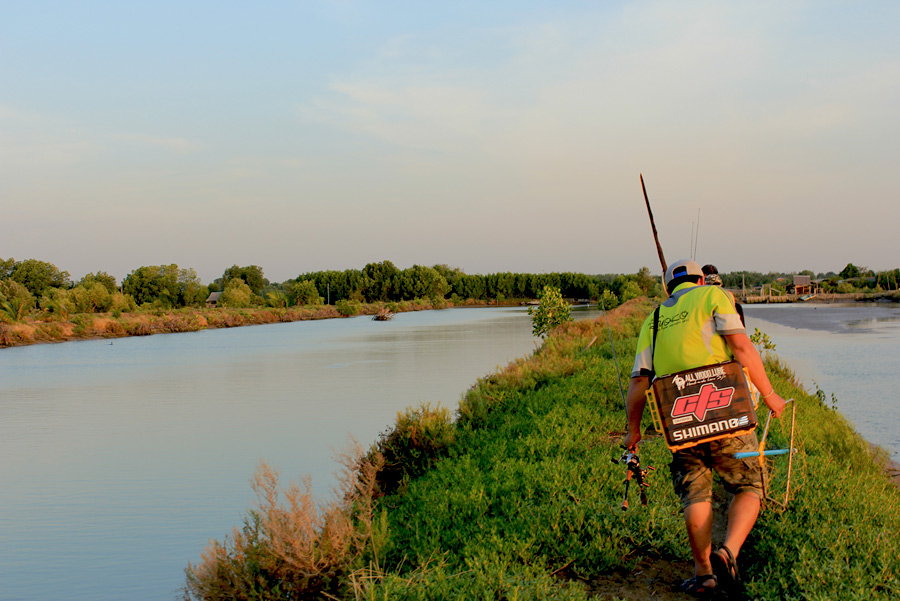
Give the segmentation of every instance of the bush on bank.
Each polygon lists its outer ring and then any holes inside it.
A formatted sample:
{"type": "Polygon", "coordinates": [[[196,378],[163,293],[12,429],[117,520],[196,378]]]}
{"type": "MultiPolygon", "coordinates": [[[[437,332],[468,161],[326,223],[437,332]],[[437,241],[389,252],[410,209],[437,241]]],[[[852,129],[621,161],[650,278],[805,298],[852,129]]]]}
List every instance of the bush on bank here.
{"type": "MultiPolygon", "coordinates": [[[[665,469],[671,455],[660,438],[647,437],[641,448],[642,462],[660,469],[651,475],[650,505],[639,507],[634,489],[630,512],[620,511],[624,470],[609,459],[619,456],[624,417],[616,358],[626,380],[638,330],[651,305],[633,300],[610,315],[614,340],[611,346],[604,320],[578,321],[556,330],[535,353],[477,382],[462,401],[451,430],[437,413],[421,410],[399,415],[396,431],[383,438],[397,444],[396,457],[407,457],[414,465],[394,479],[399,485],[378,492],[377,478],[361,497],[344,497],[371,509],[371,519],[358,520],[362,547],[347,556],[327,590],[294,588],[262,578],[245,598],[266,598],[276,586],[284,599],[322,598],[361,599],[588,599],[593,585],[613,574],[630,571],[641,561],[688,562],[689,552],[680,510],[665,469]],[[434,443],[422,440],[425,421],[433,424],[434,443]]],[[[779,394],[796,399],[798,436],[790,506],[785,512],[770,508],[763,512],[740,558],[749,596],[760,599],[886,599],[900,597],[900,496],[874,461],[868,447],[841,415],[798,387],[789,369],[772,358],[767,365],[779,394]]],[[[199,585],[205,574],[218,574],[228,566],[252,560],[228,541],[218,546],[204,573],[189,568],[187,598],[212,599],[199,585]]],[[[279,556],[272,533],[258,535],[252,561],[259,565],[260,554],[279,556]]],[[[790,422],[783,418],[770,431],[770,446],[785,446],[790,422]]],[[[785,487],[784,465],[775,460],[772,487],[776,494],[785,487]]],[[[367,482],[371,462],[360,461],[356,481],[367,482]]],[[[384,457],[376,446],[368,455],[377,461],[384,457]]],[[[322,543],[308,548],[313,557],[320,551],[322,543]]]]}
{"type": "Polygon", "coordinates": [[[206,329],[343,317],[358,315],[373,315],[387,305],[392,313],[398,312],[444,308],[449,305],[441,300],[417,299],[395,303],[361,303],[354,301],[343,301],[336,306],[328,305],[255,308],[242,307],[159,309],[139,310],[132,306],[130,311],[126,310],[103,313],[69,313],[64,311],[51,314],[43,321],[24,319],[17,321],[0,319],[0,347],[4,347],[91,338],[109,338],[195,331],[206,329]]]}

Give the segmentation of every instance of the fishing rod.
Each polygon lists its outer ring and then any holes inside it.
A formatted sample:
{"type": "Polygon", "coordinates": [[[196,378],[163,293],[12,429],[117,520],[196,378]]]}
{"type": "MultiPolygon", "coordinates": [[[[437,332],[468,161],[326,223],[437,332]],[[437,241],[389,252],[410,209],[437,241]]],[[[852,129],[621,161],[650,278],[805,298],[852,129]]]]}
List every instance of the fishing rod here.
{"type": "MultiPolygon", "coordinates": [[[[642,469],[636,448],[631,449],[625,449],[622,455],[619,459],[612,458],[611,461],[616,464],[624,463],[626,472],[625,477],[625,489],[621,509],[624,511],[628,509],[628,495],[630,484],[633,479],[640,491],[640,500],[642,505],[648,505],[646,490],[650,485],[647,481],[648,472],[656,469],[651,466],[642,469]]],[[[620,370],[615,349],[614,340],[605,307],[605,303],[601,294],[600,299],[600,307],[602,308],[608,332],[617,375],[617,381],[625,409],[626,415],[626,421],[628,412],[626,395],[622,386],[620,370]]]]}
{"type": "MultiPolygon", "coordinates": [[[[624,497],[621,507],[623,511],[628,509],[628,493],[630,484],[633,479],[639,487],[641,504],[646,506],[648,501],[645,489],[649,487],[646,478],[650,470],[656,469],[651,466],[645,469],[641,467],[636,447],[628,448],[623,447],[624,451],[619,459],[612,458],[611,461],[616,464],[624,463],[626,471],[624,497]]],[[[659,239],[642,174],[640,174],[640,180],[655,242],[663,273],[663,284],[665,284],[665,275],[667,266],[659,239]]],[[[600,302],[605,318],[617,374],[617,380],[625,409],[627,422],[628,416],[627,398],[621,383],[621,376],[611,330],[604,303],[601,294],[600,302]]]]}
{"type": "MultiPolygon", "coordinates": [[[[667,265],[659,239],[657,230],[651,208],[648,196],[642,175],[640,173],[640,179],[646,206],[651,224],[651,227],[663,273],[663,281],[665,278],[665,274],[667,270],[667,265]]],[[[665,285],[663,287],[665,290],[665,285]]]]}
{"type": "Polygon", "coordinates": [[[602,309],[606,324],[615,365],[617,374],[617,381],[620,391],[625,409],[627,420],[627,401],[621,380],[621,374],[617,358],[616,350],[612,333],[608,318],[607,312],[605,308],[605,304],[602,294],[600,296],[600,305],[602,309]]]}

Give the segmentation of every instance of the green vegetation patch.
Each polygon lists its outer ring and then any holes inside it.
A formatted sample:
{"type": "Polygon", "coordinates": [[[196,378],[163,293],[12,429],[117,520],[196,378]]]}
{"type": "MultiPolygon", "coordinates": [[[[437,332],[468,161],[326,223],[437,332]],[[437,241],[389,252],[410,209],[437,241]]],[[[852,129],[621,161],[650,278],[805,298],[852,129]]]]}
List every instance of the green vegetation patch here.
{"type": "MultiPolygon", "coordinates": [[[[650,474],[649,505],[641,506],[633,489],[630,511],[621,511],[624,469],[610,460],[619,457],[624,415],[620,382],[628,378],[639,326],[651,307],[646,301],[632,301],[612,312],[609,327],[604,320],[571,322],[556,328],[537,352],[477,382],[461,402],[455,422],[444,411],[425,406],[399,414],[396,429],[386,432],[358,464],[360,474],[353,495],[343,495],[343,513],[359,523],[353,539],[363,543],[333,567],[341,582],[328,585],[328,598],[385,600],[476,599],[586,599],[640,565],[675,566],[660,573],[681,575],[679,566],[689,566],[690,554],[679,503],[672,490],[667,469],[671,456],[660,437],[647,436],[641,446],[642,465],[658,468],[650,474]]],[[[900,493],[887,479],[867,445],[840,414],[824,403],[824,394],[811,395],[798,387],[790,370],[772,355],[766,366],[780,395],[797,399],[797,435],[791,500],[786,511],[766,508],[742,552],[740,562],[751,599],[890,599],[900,597],[900,493]]],[[[241,549],[215,543],[216,560],[206,551],[205,574],[241,561],[241,549]]],[[[786,486],[786,458],[772,460],[771,496],[780,497],[786,486]]],[[[769,435],[769,448],[788,445],[790,419],[775,421],[769,435]]],[[[255,557],[278,556],[274,535],[263,531],[253,545],[255,557]]],[[[194,598],[221,598],[200,595],[203,572],[188,570],[194,598]]],[[[316,589],[294,590],[277,598],[318,598],[316,589]]],[[[667,591],[677,582],[656,582],[654,590],[667,591]]],[[[270,598],[257,588],[247,598],[270,598]]],[[[313,557],[325,546],[309,546],[313,557]]],[[[635,598],[628,590],[616,589],[627,598],[635,598]]],[[[284,586],[258,582],[260,587],[284,586]]]]}

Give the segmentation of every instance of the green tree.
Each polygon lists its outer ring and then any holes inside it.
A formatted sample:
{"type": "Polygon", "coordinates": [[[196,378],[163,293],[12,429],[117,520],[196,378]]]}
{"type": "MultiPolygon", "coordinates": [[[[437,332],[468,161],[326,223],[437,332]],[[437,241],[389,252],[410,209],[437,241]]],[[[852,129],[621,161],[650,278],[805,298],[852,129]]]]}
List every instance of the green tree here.
{"type": "Polygon", "coordinates": [[[602,293],[599,295],[598,304],[602,308],[600,309],[609,310],[618,307],[620,303],[618,298],[610,289],[604,289],[602,293]]]}
{"type": "Polygon", "coordinates": [[[219,304],[224,307],[241,308],[251,307],[253,304],[254,295],[250,287],[240,278],[226,279],[224,292],[219,300],[219,304]]]}
{"type": "Polygon", "coordinates": [[[77,284],[83,286],[88,286],[94,283],[99,283],[103,285],[110,294],[114,293],[118,290],[116,279],[115,277],[103,271],[100,271],[96,273],[89,273],[82,278],[77,284]]]}
{"type": "Polygon", "coordinates": [[[125,277],[122,284],[124,293],[131,295],[139,306],[147,303],[157,303],[166,308],[174,307],[178,299],[178,266],[173,264],[166,266],[143,266],[134,270],[125,277]]]}
{"type": "Polygon", "coordinates": [[[304,281],[292,283],[289,289],[289,297],[294,305],[320,305],[324,303],[324,299],[319,294],[315,284],[312,280],[302,280],[304,281]]]}
{"type": "Polygon", "coordinates": [[[15,258],[5,259],[0,259],[0,280],[8,278],[11,276],[16,263],[15,258]]]}
{"type": "Polygon", "coordinates": [[[447,282],[434,268],[414,264],[411,268],[405,269],[398,273],[395,279],[396,283],[396,290],[399,297],[394,300],[411,300],[417,298],[430,298],[434,297],[443,298],[449,289],[447,282]]]}
{"type": "MultiPolygon", "coordinates": [[[[862,272],[861,268],[856,266],[849,262],[846,267],[839,272],[840,277],[843,279],[854,279],[860,277],[862,272]]],[[[866,268],[862,268],[863,270],[866,268]]]]}
{"type": "Polygon", "coordinates": [[[54,265],[50,263],[34,259],[28,259],[14,264],[9,277],[23,285],[35,296],[40,296],[50,288],[69,288],[71,284],[69,273],[61,270],[54,265]]]}
{"type": "Polygon", "coordinates": [[[69,296],[77,313],[83,313],[104,312],[109,311],[113,303],[113,296],[101,282],[90,282],[86,285],[79,285],[69,291],[69,296]]]}
{"type": "Polygon", "coordinates": [[[241,267],[234,265],[231,267],[227,268],[223,274],[223,279],[226,283],[230,279],[238,278],[245,282],[255,295],[260,295],[262,291],[270,282],[264,276],[263,269],[255,265],[241,267]]]}
{"type": "Polygon", "coordinates": [[[393,290],[396,276],[400,271],[392,262],[387,260],[380,263],[368,263],[361,272],[365,280],[364,289],[362,290],[363,296],[367,302],[385,301],[393,299],[393,290]]]}
{"type": "Polygon", "coordinates": [[[31,293],[24,285],[9,278],[0,280],[0,319],[13,323],[20,321],[25,318],[34,306],[36,301],[31,293]]]}
{"type": "Polygon", "coordinates": [[[644,293],[638,284],[632,280],[627,280],[623,286],[620,293],[620,302],[623,303],[643,295],[644,293]]]}
{"type": "Polygon", "coordinates": [[[192,267],[185,269],[179,269],[177,274],[178,306],[194,306],[204,303],[209,294],[209,288],[201,283],[200,279],[196,272],[192,267]]]}
{"type": "Polygon", "coordinates": [[[130,295],[137,304],[154,303],[165,308],[170,308],[197,304],[204,301],[208,294],[208,289],[202,285],[194,269],[181,269],[175,264],[161,266],[143,266],[133,271],[124,278],[122,285],[124,293],[130,295]]]}
{"type": "Polygon", "coordinates": [[[571,320],[569,305],[564,301],[559,289],[549,286],[545,286],[539,298],[539,305],[535,307],[529,307],[528,312],[532,319],[534,336],[544,337],[557,326],[571,320]]]}

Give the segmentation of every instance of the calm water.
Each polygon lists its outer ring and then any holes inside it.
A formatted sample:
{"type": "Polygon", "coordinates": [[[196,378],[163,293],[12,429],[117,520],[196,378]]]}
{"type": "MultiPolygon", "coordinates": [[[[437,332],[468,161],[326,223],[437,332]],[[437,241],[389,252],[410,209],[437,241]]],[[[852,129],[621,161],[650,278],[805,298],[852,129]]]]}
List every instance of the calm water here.
{"type": "MultiPolygon", "coordinates": [[[[461,309],[400,314],[390,322],[374,322],[367,317],[263,326],[139,338],[35,346],[0,350],[0,600],[155,601],[176,599],[188,561],[196,561],[210,538],[223,539],[241,520],[254,501],[249,481],[260,459],[270,462],[287,481],[309,473],[318,496],[326,498],[337,467],[332,455],[345,447],[351,435],[366,446],[394,421],[396,412],[425,401],[455,408],[463,392],[480,377],[535,349],[529,316],[521,309],[461,309]]],[[[764,329],[777,343],[777,352],[796,368],[802,379],[838,396],[839,406],[866,437],[900,455],[895,405],[900,337],[900,306],[851,307],[795,305],[747,307],[748,326],[764,329]]]]}
{"type": "Polygon", "coordinates": [[[858,432],[868,440],[885,448],[894,460],[900,460],[900,425],[897,408],[900,397],[900,303],[857,303],[853,304],[797,304],[749,305],[744,307],[749,332],[756,327],[767,333],[776,345],[775,352],[790,364],[807,390],[814,392],[817,387],[826,393],[827,402],[830,406],[832,393],[836,397],[838,409],[851,420],[858,432]]]}
{"type": "Polygon", "coordinates": [[[479,378],[535,349],[530,319],[523,309],[476,308],[399,314],[389,322],[374,322],[369,317],[283,324],[150,337],[33,346],[0,350],[0,600],[170,600],[183,584],[186,564],[197,559],[210,538],[224,539],[255,502],[249,482],[260,459],[280,470],[285,483],[310,474],[317,496],[327,498],[338,467],[333,454],[346,448],[351,436],[366,446],[393,423],[397,412],[420,402],[440,402],[454,410],[463,392],[479,378]]]}

